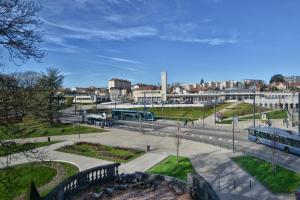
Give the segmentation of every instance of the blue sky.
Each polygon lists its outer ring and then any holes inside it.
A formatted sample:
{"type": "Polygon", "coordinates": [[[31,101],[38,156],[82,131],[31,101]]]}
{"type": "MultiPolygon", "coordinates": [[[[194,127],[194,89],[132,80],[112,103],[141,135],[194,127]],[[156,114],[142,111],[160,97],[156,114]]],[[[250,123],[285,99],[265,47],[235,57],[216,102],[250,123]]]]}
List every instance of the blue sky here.
{"type": "Polygon", "coordinates": [[[40,15],[44,23],[45,38],[44,47],[47,51],[47,56],[39,63],[30,61],[17,68],[6,62],[5,71],[22,71],[27,70],[44,71],[46,67],[55,67],[65,74],[65,86],[69,87],[80,86],[107,86],[107,81],[114,77],[127,79],[133,82],[156,83],[160,82],[160,71],[167,70],[170,82],[200,82],[202,77],[206,81],[232,79],[239,80],[250,78],[269,80],[270,76],[277,73],[288,75],[300,75],[300,11],[300,0],[172,0],[39,0],[42,7],[40,15]]]}

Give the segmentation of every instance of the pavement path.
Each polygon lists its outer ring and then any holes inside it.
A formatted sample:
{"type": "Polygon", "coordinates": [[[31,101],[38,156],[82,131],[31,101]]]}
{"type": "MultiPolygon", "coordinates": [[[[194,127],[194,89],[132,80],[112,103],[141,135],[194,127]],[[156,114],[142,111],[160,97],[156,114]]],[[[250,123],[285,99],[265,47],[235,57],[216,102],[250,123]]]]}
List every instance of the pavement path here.
{"type": "MultiPolygon", "coordinates": [[[[207,144],[189,140],[182,139],[179,154],[190,158],[196,171],[207,179],[212,185],[222,199],[293,199],[293,196],[274,196],[262,185],[246,172],[237,166],[230,158],[239,154],[234,154],[229,150],[207,144]],[[253,187],[249,189],[249,180],[252,180],[253,187]],[[234,189],[234,179],[236,182],[236,186],[234,189]],[[219,188],[219,179],[221,186],[219,188]]],[[[175,139],[171,137],[167,137],[141,134],[137,132],[117,129],[111,129],[110,132],[87,134],[81,135],[80,141],[92,142],[115,146],[121,146],[142,149],[146,149],[146,145],[150,145],[152,150],[140,157],[125,164],[121,165],[120,170],[122,172],[144,171],[151,167],[165,158],[169,155],[176,155],[175,139]]],[[[62,160],[76,164],[82,170],[96,166],[109,163],[110,162],[97,159],[54,151],[59,147],[72,144],[78,141],[78,135],[68,135],[66,136],[55,136],[51,139],[56,140],[65,141],[63,142],[54,144],[48,147],[44,147],[38,148],[52,160],[62,160]]],[[[24,157],[12,162],[14,164],[28,162],[24,157]]],[[[38,141],[47,139],[45,138],[35,138],[30,140],[38,141]]],[[[6,159],[0,158],[1,163],[6,159]]]]}

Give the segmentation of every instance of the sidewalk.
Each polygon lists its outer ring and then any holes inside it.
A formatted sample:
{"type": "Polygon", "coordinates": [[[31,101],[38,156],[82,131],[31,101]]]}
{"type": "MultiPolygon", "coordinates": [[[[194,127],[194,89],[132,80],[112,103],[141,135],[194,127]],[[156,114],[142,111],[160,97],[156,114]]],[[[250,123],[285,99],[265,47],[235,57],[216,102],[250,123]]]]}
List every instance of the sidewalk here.
{"type": "MultiPolygon", "coordinates": [[[[234,154],[229,150],[207,144],[189,140],[182,139],[179,155],[189,157],[196,171],[208,181],[219,194],[221,199],[294,199],[289,196],[274,196],[262,185],[246,172],[233,162],[230,158],[234,154]],[[252,189],[249,188],[249,181],[252,180],[252,189]],[[236,184],[235,188],[233,187],[234,179],[236,184]],[[220,188],[219,186],[220,179],[220,188]]],[[[117,129],[111,129],[111,131],[98,134],[83,134],[80,141],[95,142],[107,145],[116,146],[121,146],[133,148],[146,149],[147,144],[151,146],[152,151],[145,154],[138,158],[120,166],[120,172],[125,172],[144,171],[151,167],[165,158],[169,155],[176,155],[176,148],[174,142],[174,138],[140,134],[136,132],[117,129]]],[[[54,136],[58,139],[63,140],[69,140],[64,142],[54,144],[48,147],[42,147],[38,149],[45,150],[50,160],[62,160],[76,164],[82,170],[111,162],[97,159],[54,151],[55,149],[65,145],[69,145],[79,140],[77,135],[69,136],[54,136]]],[[[13,162],[13,164],[28,162],[25,157],[13,162]]],[[[261,145],[256,148],[264,149],[261,145]]],[[[0,158],[0,162],[5,160],[0,158]]],[[[36,140],[37,138],[32,139],[36,140]]]]}
{"type": "MultiPolygon", "coordinates": [[[[289,195],[274,195],[268,190],[260,183],[256,179],[246,172],[231,160],[232,153],[225,153],[212,153],[207,155],[195,156],[191,158],[191,160],[197,172],[207,180],[213,187],[219,195],[221,199],[258,199],[281,199],[283,200],[294,199],[294,197],[289,195]],[[251,189],[250,186],[250,180],[251,182],[251,189]]],[[[239,154],[234,155],[238,156],[239,154]]]]}

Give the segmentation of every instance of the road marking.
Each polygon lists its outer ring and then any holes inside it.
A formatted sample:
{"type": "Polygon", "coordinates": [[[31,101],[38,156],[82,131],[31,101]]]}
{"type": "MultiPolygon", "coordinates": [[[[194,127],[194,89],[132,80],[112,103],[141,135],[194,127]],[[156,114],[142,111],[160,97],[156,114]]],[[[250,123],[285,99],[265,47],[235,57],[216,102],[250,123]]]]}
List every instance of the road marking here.
{"type": "Polygon", "coordinates": [[[194,137],[194,134],[190,135],[193,137],[194,137]]]}
{"type": "Polygon", "coordinates": [[[219,141],[223,140],[221,139],[223,138],[218,138],[219,141]]]}
{"type": "Polygon", "coordinates": [[[212,140],[212,137],[210,135],[209,140],[212,140]]]}

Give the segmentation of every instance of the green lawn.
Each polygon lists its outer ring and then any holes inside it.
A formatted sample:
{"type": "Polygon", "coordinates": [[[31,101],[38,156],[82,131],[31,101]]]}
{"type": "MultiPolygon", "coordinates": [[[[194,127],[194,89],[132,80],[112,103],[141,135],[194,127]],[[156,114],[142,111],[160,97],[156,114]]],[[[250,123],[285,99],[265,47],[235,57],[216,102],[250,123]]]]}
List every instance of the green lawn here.
{"type": "MultiPolygon", "coordinates": [[[[51,181],[55,177],[57,173],[56,169],[50,165],[41,164],[37,163],[30,163],[28,164],[24,164],[15,166],[10,169],[4,168],[6,169],[0,169],[0,177],[2,181],[4,177],[5,178],[11,180],[9,185],[7,185],[9,189],[6,189],[3,184],[0,184],[0,200],[7,200],[14,199],[27,191],[31,181],[34,181],[36,187],[40,187],[51,181]]],[[[79,171],[77,167],[67,163],[58,163],[63,166],[66,172],[63,179],[69,176],[73,175],[79,171]]],[[[48,192],[53,188],[49,188],[48,192]]],[[[46,162],[49,163],[51,162],[46,162]]]]}
{"type": "MultiPolygon", "coordinates": [[[[266,113],[267,117],[267,119],[283,119],[287,117],[287,112],[284,110],[275,110],[277,111],[273,111],[266,113]]],[[[253,116],[246,116],[248,117],[243,117],[239,118],[239,121],[243,121],[252,120],[253,118],[253,116]]],[[[219,123],[223,124],[232,124],[232,120],[230,119],[226,120],[223,121],[219,123]]],[[[261,119],[261,115],[260,113],[256,113],[255,119],[256,118],[257,120],[261,120],[262,118],[261,119]]]]}
{"type": "Polygon", "coordinates": [[[46,146],[57,143],[57,141],[53,141],[49,142],[43,142],[33,143],[17,144],[12,148],[4,148],[0,146],[0,157],[16,153],[21,152],[27,151],[31,150],[35,148],[46,146]]]}
{"type": "MultiPolygon", "coordinates": [[[[166,119],[175,120],[186,121],[184,120],[191,121],[196,120],[203,117],[203,115],[206,117],[214,113],[214,107],[212,106],[210,107],[204,107],[206,108],[198,107],[167,107],[161,108],[163,107],[150,107],[148,111],[153,112],[155,116],[155,118],[159,119],[163,118],[166,119]]],[[[217,106],[216,109],[217,111],[221,110],[230,105],[230,103],[224,103],[222,104],[217,106]]],[[[133,108],[136,110],[143,110],[143,108],[133,108]]]]}
{"type": "MultiPolygon", "coordinates": [[[[249,114],[252,114],[253,112],[253,105],[251,104],[245,103],[243,102],[239,104],[234,108],[238,108],[235,111],[235,116],[241,116],[249,114]]],[[[260,107],[260,106],[256,106],[256,113],[260,113],[263,112],[271,110],[268,108],[260,107]]],[[[228,109],[230,110],[227,110],[227,111],[223,113],[223,117],[225,118],[232,117],[232,110],[228,109]]]]}
{"type": "Polygon", "coordinates": [[[271,192],[276,193],[292,193],[296,191],[300,186],[300,174],[289,170],[279,166],[277,166],[277,172],[273,174],[270,170],[270,167],[271,163],[249,156],[240,156],[242,157],[237,157],[233,158],[234,163],[235,162],[243,168],[268,188],[271,192]]]}
{"type": "Polygon", "coordinates": [[[76,154],[95,158],[112,161],[117,162],[125,163],[140,156],[145,153],[144,152],[144,151],[134,149],[118,147],[113,147],[105,145],[88,143],[84,142],[80,142],[73,145],[67,146],[57,149],[57,151],[76,154]]]}
{"type": "Polygon", "coordinates": [[[195,171],[189,159],[185,157],[183,157],[169,156],[164,160],[151,168],[148,170],[147,171],[148,173],[165,175],[177,178],[185,181],[187,178],[187,174],[195,171]]]}
{"type": "Polygon", "coordinates": [[[80,133],[81,134],[90,133],[101,132],[105,131],[105,130],[93,128],[82,126],[73,127],[73,125],[71,124],[59,123],[54,124],[51,128],[47,123],[42,122],[42,121],[32,117],[24,117],[22,122],[18,123],[11,124],[9,127],[9,135],[7,132],[7,127],[1,126],[0,129],[0,140],[10,139],[23,138],[37,137],[48,136],[65,135],[76,134],[80,133]]]}

